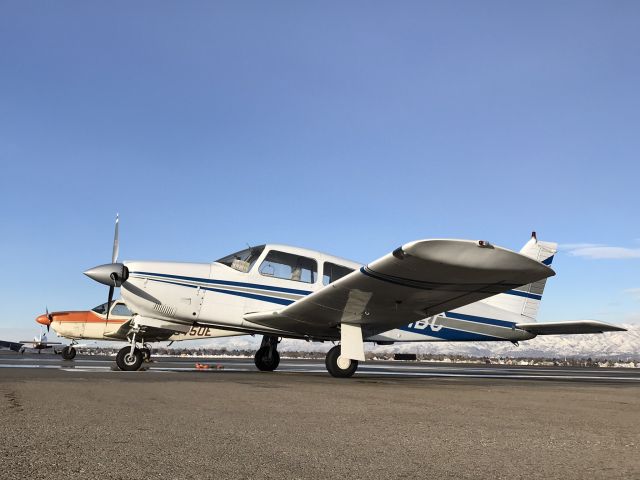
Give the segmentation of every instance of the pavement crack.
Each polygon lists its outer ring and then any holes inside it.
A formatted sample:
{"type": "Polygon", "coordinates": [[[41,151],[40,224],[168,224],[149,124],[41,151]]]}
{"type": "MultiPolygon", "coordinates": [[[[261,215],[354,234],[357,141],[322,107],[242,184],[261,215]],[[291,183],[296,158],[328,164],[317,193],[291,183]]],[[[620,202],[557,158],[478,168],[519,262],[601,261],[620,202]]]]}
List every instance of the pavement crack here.
{"type": "Polygon", "coordinates": [[[12,392],[5,393],[4,396],[7,401],[8,402],[10,411],[15,411],[19,412],[23,411],[23,407],[21,403],[19,402],[17,394],[15,392],[11,391],[12,392]]]}

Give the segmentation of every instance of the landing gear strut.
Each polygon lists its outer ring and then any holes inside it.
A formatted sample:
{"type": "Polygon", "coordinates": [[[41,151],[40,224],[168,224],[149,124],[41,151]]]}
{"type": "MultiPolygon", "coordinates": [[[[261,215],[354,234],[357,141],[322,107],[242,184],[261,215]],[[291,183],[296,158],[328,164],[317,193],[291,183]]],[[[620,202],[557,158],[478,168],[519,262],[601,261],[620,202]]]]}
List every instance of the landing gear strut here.
{"type": "Polygon", "coordinates": [[[255,364],[258,369],[262,371],[273,371],[279,366],[280,357],[277,348],[279,341],[277,337],[269,336],[264,335],[262,340],[261,345],[254,357],[255,364]]]}
{"type": "Polygon", "coordinates": [[[337,345],[330,349],[327,354],[325,363],[328,371],[333,377],[342,378],[347,378],[352,376],[358,368],[358,361],[346,358],[341,356],[341,346],[337,345]]]}

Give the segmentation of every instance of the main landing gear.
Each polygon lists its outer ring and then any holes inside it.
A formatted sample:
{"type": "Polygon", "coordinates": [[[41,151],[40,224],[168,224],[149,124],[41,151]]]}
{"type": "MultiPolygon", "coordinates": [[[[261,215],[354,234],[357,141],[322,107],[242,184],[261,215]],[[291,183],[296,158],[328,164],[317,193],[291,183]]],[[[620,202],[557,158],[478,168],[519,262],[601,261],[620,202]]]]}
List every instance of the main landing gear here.
{"type": "Polygon", "coordinates": [[[352,376],[358,368],[358,361],[346,358],[341,356],[341,345],[336,345],[330,349],[326,356],[325,364],[328,371],[333,377],[342,378],[347,378],[352,376]]]}
{"type": "Polygon", "coordinates": [[[264,335],[262,340],[261,345],[255,355],[254,360],[256,367],[262,371],[273,371],[279,366],[280,357],[277,348],[279,342],[278,337],[264,335]]]}

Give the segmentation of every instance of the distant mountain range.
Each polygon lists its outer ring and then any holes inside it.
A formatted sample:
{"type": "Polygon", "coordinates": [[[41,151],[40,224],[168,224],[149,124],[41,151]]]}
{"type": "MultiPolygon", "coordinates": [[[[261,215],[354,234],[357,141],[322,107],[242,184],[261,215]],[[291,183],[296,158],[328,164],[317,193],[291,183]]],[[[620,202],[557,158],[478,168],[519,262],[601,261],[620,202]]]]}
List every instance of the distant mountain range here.
{"type": "MultiPolygon", "coordinates": [[[[614,332],[601,334],[583,335],[539,336],[532,340],[521,342],[518,347],[508,342],[436,342],[398,343],[388,346],[367,347],[368,351],[378,352],[459,355],[482,357],[508,356],[513,357],[543,357],[547,358],[562,357],[622,358],[640,359],[640,324],[625,324],[626,332],[614,332]]],[[[200,344],[201,347],[236,349],[241,350],[258,348],[261,337],[244,336],[219,339],[200,344]]],[[[331,347],[331,343],[316,343],[285,339],[279,347],[281,351],[326,351],[331,347]]],[[[173,344],[176,348],[187,347],[186,343],[181,345],[173,344]]]]}

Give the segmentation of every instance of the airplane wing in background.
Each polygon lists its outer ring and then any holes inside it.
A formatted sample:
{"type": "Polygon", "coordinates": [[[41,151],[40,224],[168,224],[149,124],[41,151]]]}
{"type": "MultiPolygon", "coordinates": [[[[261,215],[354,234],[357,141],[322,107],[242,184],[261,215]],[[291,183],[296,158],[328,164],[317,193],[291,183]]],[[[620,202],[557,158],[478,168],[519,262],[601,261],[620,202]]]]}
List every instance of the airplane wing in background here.
{"type": "Polygon", "coordinates": [[[422,240],[410,243],[278,311],[248,313],[245,317],[247,321],[276,329],[313,336],[336,337],[339,325],[343,348],[352,340],[361,343],[363,337],[396,328],[429,316],[454,309],[477,301],[555,275],[554,271],[546,265],[518,253],[482,242],[463,240],[422,240]]]}
{"type": "Polygon", "coordinates": [[[0,348],[7,348],[13,351],[19,352],[23,346],[23,343],[14,342],[6,341],[0,341],[0,348]]]}
{"type": "Polygon", "coordinates": [[[534,323],[524,323],[516,324],[516,327],[537,335],[579,334],[585,334],[602,333],[610,331],[626,331],[625,328],[603,322],[591,320],[584,320],[582,321],[548,322],[534,323]]]}

